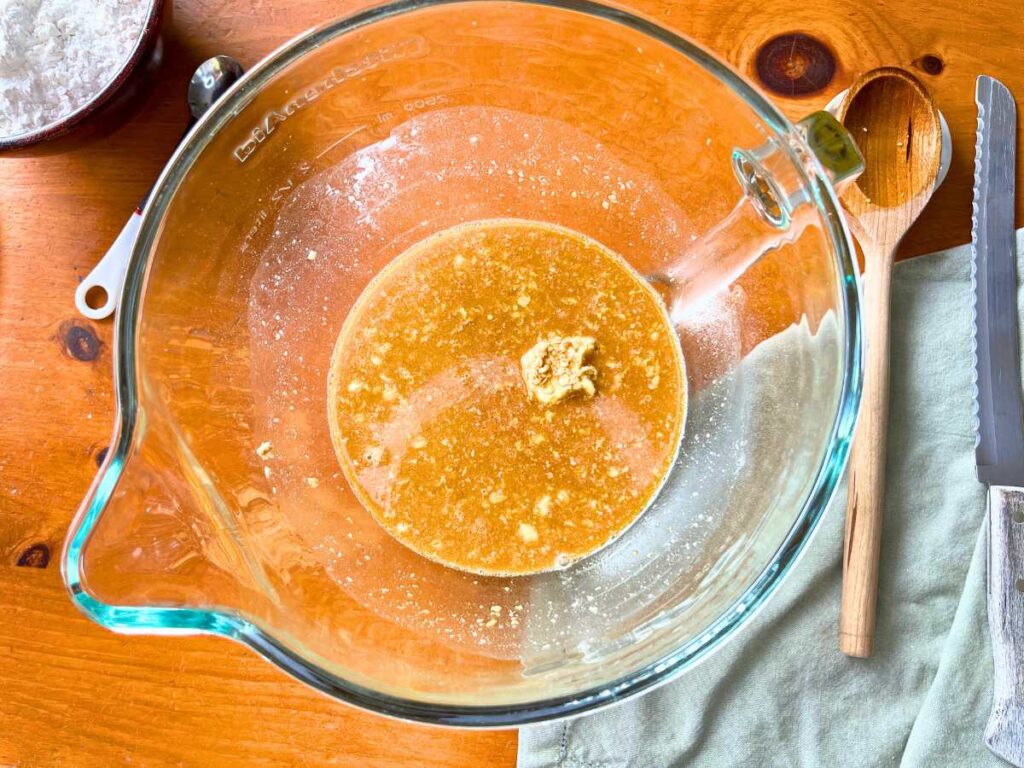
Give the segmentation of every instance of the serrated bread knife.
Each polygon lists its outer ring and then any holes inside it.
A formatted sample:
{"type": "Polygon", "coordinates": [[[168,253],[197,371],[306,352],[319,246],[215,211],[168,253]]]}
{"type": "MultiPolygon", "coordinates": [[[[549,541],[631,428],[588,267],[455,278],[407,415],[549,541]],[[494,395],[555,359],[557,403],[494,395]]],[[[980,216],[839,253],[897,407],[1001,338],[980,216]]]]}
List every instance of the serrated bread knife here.
{"type": "Polygon", "coordinates": [[[989,487],[988,613],[995,671],[993,708],[986,728],[985,742],[994,753],[1019,767],[1024,765],[1024,415],[1018,330],[1017,279],[1014,227],[1016,112],[1012,96],[1001,82],[982,75],[976,82],[977,124],[972,239],[975,298],[976,422],[978,436],[976,455],[978,479],[989,487]]]}

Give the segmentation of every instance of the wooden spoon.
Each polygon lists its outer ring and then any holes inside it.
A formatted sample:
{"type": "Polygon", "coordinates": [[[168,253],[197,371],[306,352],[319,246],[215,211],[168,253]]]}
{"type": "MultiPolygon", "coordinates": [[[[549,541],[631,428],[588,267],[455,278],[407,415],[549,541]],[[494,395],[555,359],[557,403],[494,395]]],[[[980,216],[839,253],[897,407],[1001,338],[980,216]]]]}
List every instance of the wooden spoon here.
{"type": "Polygon", "coordinates": [[[846,518],[840,627],[840,650],[849,656],[870,657],[875,630],[878,567],[884,493],[889,371],[889,326],[891,274],[897,247],[933,194],[940,165],[942,139],[939,115],[930,96],[919,81],[903,69],[885,67],[863,74],[851,87],[837,114],[866,158],[864,173],[841,194],[852,230],[864,253],[863,313],[865,334],[864,381],[859,418],[851,450],[849,490],[846,518]]]}

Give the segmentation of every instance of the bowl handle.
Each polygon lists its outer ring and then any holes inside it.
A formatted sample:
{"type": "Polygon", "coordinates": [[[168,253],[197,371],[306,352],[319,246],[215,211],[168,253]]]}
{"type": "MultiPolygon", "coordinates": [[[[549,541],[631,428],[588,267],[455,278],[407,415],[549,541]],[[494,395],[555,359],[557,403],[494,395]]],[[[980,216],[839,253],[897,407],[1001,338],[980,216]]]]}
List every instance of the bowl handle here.
{"type": "MultiPolygon", "coordinates": [[[[779,230],[787,229],[792,222],[794,214],[800,207],[813,201],[801,175],[787,153],[780,151],[783,138],[773,137],[755,149],[734,149],[733,154],[733,167],[744,193],[767,224],[779,230]]],[[[790,141],[792,148],[798,156],[806,157],[808,149],[820,164],[830,184],[836,189],[858,178],[864,167],[863,156],[845,127],[828,111],[819,111],[807,116],[796,125],[800,141],[790,141]]]]}
{"type": "Polygon", "coordinates": [[[733,210],[674,260],[648,278],[664,296],[674,323],[679,324],[730,285],[766,253],[796,240],[815,217],[814,198],[799,164],[793,162],[793,153],[813,164],[810,154],[821,164],[830,185],[838,187],[852,182],[863,171],[863,157],[850,135],[834,116],[823,110],[800,120],[796,137],[774,136],[755,149],[735,148],[732,154],[733,169],[743,194],[733,210]],[[787,152],[782,142],[789,144],[787,152]]]}

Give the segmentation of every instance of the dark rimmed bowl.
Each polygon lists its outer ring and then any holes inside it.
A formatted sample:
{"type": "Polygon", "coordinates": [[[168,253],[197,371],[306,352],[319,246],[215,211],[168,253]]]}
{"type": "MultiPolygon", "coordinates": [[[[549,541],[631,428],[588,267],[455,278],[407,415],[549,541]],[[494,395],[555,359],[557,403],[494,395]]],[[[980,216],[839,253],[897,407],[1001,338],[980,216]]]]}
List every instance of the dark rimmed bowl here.
{"type": "Polygon", "coordinates": [[[140,35],[131,53],[118,72],[99,93],[72,113],[32,131],[11,136],[0,136],[0,152],[27,149],[63,137],[87,124],[94,124],[101,116],[112,113],[140,90],[141,84],[148,78],[140,77],[143,73],[149,71],[161,60],[163,51],[161,32],[170,12],[171,0],[149,0],[150,7],[140,35]]]}

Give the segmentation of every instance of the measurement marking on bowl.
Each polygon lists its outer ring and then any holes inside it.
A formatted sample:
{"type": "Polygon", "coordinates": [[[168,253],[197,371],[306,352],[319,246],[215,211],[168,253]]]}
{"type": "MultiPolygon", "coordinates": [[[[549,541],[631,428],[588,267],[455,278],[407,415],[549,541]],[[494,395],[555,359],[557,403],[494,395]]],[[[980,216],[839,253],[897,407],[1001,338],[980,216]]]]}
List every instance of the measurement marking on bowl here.
{"type": "MultiPolygon", "coordinates": [[[[313,168],[312,164],[304,160],[296,164],[294,173],[286,178],[284,182],[275,187],[269,196],[270,201],[275,203],[279,202],[296,187],[298,182],[302,180],[313,168]]],[[[268,209],[264,207],[257,210],[254,222],[244,236],[241,247],[242,252],[247,252],[252,240],[269,217],[268,209]]]]}
{"type": "Polygon", "coordinates": [[[377,68],[386,63],[406,58],[426,50],[425,41],[419,37],[412,37],[381,48],[346,66],[337,66],[331,69],[327,75],[299,89],[299,93],[277,108],[267,111],[251,129],[249,138],[236,147],[233,154],[239,163],[245,163],[281,124],[296,113],[303,110],[323,95],[356,76],[364,74],[377,68]]]}
{"type": "Polygon", "coordinates": [[[429,107],[437,107],[446,105],[450,103],[449,96],[442,94],[438,94],[430,96],[417,98],[402,104],[403,110],[409,114],[423,110],[429,107]]]}

